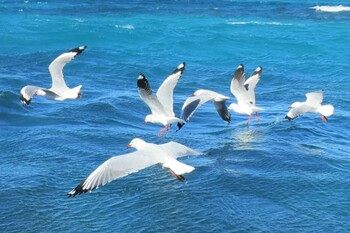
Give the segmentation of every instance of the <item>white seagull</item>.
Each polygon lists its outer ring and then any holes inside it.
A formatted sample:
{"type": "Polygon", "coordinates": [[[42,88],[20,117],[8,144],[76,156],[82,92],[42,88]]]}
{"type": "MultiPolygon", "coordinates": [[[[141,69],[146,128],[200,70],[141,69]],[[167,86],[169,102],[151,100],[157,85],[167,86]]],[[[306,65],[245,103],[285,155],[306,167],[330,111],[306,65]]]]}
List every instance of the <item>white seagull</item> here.
{"type": "Polygon", "coordinates": [[[329,120],[326,118],[334,114],[334,108],[333,106],[329,104],[325,105],[321,105],[321,104],[323,100],[323,90],[317,90],[319,91],[311,92],[306,94],[306,101],[304,102],[295,102],[290,106],[291,110],[289,111],[285,117],[285,119],[290,120],[292,120],[301,115],[308,112],[321,114],[320,115],[320,117],[322,121],[326,122],[329,120]]]}
{"type": "Polygon", "coordinates": [[[85,50],[87,46],[80,46],[60,55],[49,65],[49,69],[52,79],[52,86],[48,89],[40,87],[34,86],[29,85],[22,88],[20,92],[20,99],[23,104],[29,105],[31,102],[33,97],[39,95],[51,100],[57,100],[62,101],[66,99],[76,99],[81,97],[80,88],[81,90],[82,85],[73,88],[69,88],[66,84],[64,79],[63,70],[64,66],[85,50]]]}
{"type": "Polygon", "coordinates": [[[170,142],[158,145],[152,143],[148,143],[141,139],[135,137],[127,146],[128,148],[133,147],[138,151],[122,155],[113,157],[104,162],[83,181],[78,186],[68,193],[68,197],[73,197],[79,194],[89,192],[114,180],[128,175],[156,164],[160,164],[167,169],[180,181],[185,181],[184,174],[192,172],[195,168],[193,167],[178,161],[177,158],[189,155],[200,155],[201,153],[183,145],[175,142],[170,142]]]}
{"type": "Polygon", "coordinates": [[[159,136],[162,136],[163,131],[168,132],[171,124],[176,122],[185,123],[182,119],[175,117],[173,109],[173,95],[174,89],[183,72],[185,68],[185,63],[182,63],[175,69],[171,75],[167,77],[160,87],[155,95],[152,94],[152,90],[145,75],[140,74],[137,81],[138,91],[141,98],[148,106],[151,110],[152,114],[147,115],[144,120],[145,124],[149,122],[156,124],[160,124],[164,126],[159,132],[159,136]]]}
{"type": "Polygon", "coordinates": [[[228,109],[235,111],[236,113],[248,115],[250,116],[245,124],[249,125],[252,115],[252,114],[256,113],[256,118],[259,122],[258,112],[264,109],[256,106],[255,93],[254,91],[255,87],[259,81],[262,71],[262,67],[259,66],[249,78],[245,82],[245,78],[244,67],[241,63],[237,68],[235,72],[234,76],[232,80],[230,89],[232,94],[236,97],[237,103],[231,103],[228,109]]]}
{"type": "MultiPolygon", "coordinates": [[[[189,120],[196,110],[198,108],[205,103],[209,101],[212,101],[219,115],[225,122],[230,123],[231,117],[231,116],[226,105],[226,100],[230,99],[230,97],[225,96],[213,91],[201,89],[194,92],[191,97],[187,98],[183,105],[181,113],[181,117],[184,121],[188,122],[189,120]]],[[[178,123],[178,130],[180,130],[185,123],[178,123]]]]}

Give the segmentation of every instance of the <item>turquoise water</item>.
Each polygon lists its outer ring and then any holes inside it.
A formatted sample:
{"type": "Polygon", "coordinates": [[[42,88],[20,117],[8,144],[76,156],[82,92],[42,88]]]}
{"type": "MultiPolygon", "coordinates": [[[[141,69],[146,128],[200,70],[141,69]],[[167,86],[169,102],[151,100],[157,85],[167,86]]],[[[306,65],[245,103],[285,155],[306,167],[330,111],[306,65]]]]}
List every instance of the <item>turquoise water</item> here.
{"type": "MultiPolygon", "coordinates": [[[[349,101],[350,12],[327,13],[311,9],[317,5],[329,5],[324,1],[147,1],[104,1],[100,3],[93,1],[0,1],[0,160],[0,232],[295,232],[350,232],[350,214],[349,101]],[[264,70],[256,91],[257,104],[266,110],[260,113],[261,123],[253,120],[249,128],[245,124],[247,117],[233,113],[230,126],[221,121],[211,103],[202,106],[182,129],[175,133],[175,126],[166,137],[157,137],[160,126],[142,123],[149,110],[138,96],[136,82],[139,73],[146,74],[152,87],[155,91],[165,78],[184,60],[187,67],[175,90],[174,109],[179,116],[183,101],[196,90],[201,88],[213,90],[233,98],[227,103],[235,101],[229,89],[231,78],[238,64],[243,63],[248,74],[261,64],[264,70]],[[71,198],[65,196],[100,164],[112,156],[131,152],[124,146],[137,136],[153,143],[179,142],[206,154],[180,159],[197,169],[186,176],[187,183],[179,183],[164,169],[154,166],[118,180],[90,193],[71,198]],[[83,85],[83,98],[75,101],[55,102],[36,97],[29,106],[22,106],[19,99],[19,90],[28,84],[50,87],[48,64],[61,53],[80,45],[88,45],[86,51],[65,67],[64,73],[69,86],[83,85]],[[304,101],[305,93],[321,89],[325,90],[324,103],[335,105],[335,113],[325,124],[314,114],[304,115],[291,123],[283,119],[293,101],[304,101]]],[[[334,5],[347,5],[347,1],[334,1],[334,5]]]]}

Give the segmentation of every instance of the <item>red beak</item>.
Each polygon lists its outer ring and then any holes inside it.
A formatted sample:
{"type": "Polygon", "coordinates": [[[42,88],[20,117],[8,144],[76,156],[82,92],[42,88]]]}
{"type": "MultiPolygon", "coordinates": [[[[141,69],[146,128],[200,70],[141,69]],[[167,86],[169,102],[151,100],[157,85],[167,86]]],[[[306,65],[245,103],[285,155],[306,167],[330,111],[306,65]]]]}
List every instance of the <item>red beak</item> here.
{"type": "Polygon", "coordinates": [[[129,144],[128,143],[126,147],[128,148],[131,148],[131,145],[129,144]]]}

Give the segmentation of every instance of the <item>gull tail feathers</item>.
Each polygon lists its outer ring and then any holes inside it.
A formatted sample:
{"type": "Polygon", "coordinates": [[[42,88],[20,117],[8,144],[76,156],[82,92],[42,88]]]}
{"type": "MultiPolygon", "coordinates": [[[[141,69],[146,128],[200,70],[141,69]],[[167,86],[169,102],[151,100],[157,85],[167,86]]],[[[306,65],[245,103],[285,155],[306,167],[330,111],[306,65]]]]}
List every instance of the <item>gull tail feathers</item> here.
{"type": "Polygon", "coordinates": [[[252,108],[253,112],[257,112],[262,111],[265,109],[255,106],[252,108]]]}
{"type": "Polygon", "coordinates": [[[328,117],[332,115],[333,115],[334,111],[334,109],[333,105],[327,104],[329,105],[324,105],[319,107],[317,110],[317,112],[326,117],[328,117]]]}
{"type": "Polygon", "coordinates": [[[167,159],[166,163],[163,164],[163,166],[170,169],[177,175],[181,175],[192,172],[195,168],[191,166],[180,162],[175,159],[170,158],[168,159],[167,159]]]}
{"type": "Polygon", "coordinates": [[[168,122],[171,124],[176,123],[185,124],[186,122],[182,119],[175,117],[167,117],[168,122]]]}
{"type": "Polygon", "coordinates": [[[79,85],[79,86],[69,89],[64,92],[63,92],[62,96],[66,99],[74,99],[79,98],[81,94],[80,91],[82,87],[82,85],[79,85]]]}

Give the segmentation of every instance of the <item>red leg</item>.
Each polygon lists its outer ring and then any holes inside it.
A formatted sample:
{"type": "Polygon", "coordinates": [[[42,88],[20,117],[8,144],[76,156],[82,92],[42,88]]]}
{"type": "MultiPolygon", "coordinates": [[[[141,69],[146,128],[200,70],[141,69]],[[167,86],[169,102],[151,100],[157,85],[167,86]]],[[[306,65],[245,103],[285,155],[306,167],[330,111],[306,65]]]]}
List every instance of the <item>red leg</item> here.
{"type": "Polygon", "coordinates": [[[328,120],[325,116],[321,115],[320,116],[321,120],[324,122],[328,122],[328,120]]]}
{"type": "Polygon", "coordinates": [[[170,173],[176,178],[180,181],[184,182],[185,181],[185,177],[183,175],[179,175],[175,174],[176,173],[169,168],[170,173]]]}
{"type": "Polygon", "coordinates": [[[161,137],[163,133],[163,131],[166,131],[167,136],[168,134],[168,130],[171,128],[169,127],[171,126],[167,125],[165,126],[159,131],[158,136],[161,137]]]}
{"type": "Polygon", "coordinates": [[[256,120],[259,121],[261,120],[258,115],[258,113],[256,113],[256,120]]]}
{"type": "Polygon", "coordinates": [[[246,123],[246,125],[249,125],[250,121],[251,121],[252,115],[249,115],[249,117],[246,123]]]}
{"type": "Polygon", "coordinates": [[[159,131],[158,136],[161,137],[163,133],[163,131],[167,129],[167,126],[164,127],[159,131]]]}

